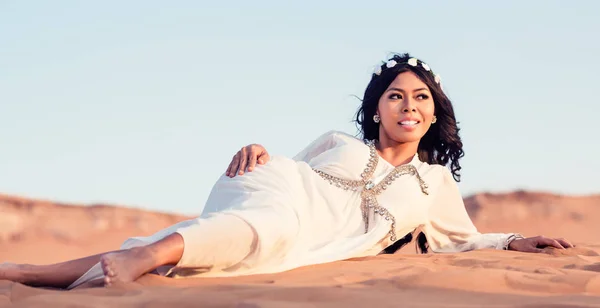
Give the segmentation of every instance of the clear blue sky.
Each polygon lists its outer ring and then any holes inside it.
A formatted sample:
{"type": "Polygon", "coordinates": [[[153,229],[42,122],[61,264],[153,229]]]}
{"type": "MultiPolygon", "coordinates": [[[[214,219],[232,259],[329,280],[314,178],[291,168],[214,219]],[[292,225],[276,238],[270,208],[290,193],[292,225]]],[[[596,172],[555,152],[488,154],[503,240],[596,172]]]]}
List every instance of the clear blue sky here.
{"type": "Polygon", "coordinates": [[[465,146],[463,181],[459,184],[464,195],[480,192],[528,189],[573,194],[600,193],[599,97],[600,67],[600,1],[306,1],[286,5],[283,1],[32,1],[0,0],[0,192],[78,203],[106,202],[190,214],[200,213],[214,181],[223,173],[232,155],[245,143],[263,143],[272,154],[291,156],[322,133],[334,129],[353,134],[357,131],[351,121],[359,102],[353,95],[361,96],[375,64],[394,52],[412,52],[441,74],[445,89],[454,103],[465,146]]]}

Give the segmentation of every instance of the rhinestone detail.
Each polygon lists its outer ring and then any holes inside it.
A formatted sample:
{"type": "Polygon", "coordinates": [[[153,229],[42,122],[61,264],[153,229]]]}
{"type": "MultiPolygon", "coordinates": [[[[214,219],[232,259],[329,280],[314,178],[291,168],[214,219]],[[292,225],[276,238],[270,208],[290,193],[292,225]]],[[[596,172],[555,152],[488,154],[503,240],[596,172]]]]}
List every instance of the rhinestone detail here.
{"type": "Polygon", "coordinates": [[[428,194],[427,185],[423,180],[414,166],[409,164],[398,166],[386,176],[383,180],[376,184],[371,179],[378,163],[379,157],[376,151],[375,142],[371,140],[365,142],[369,146],[370,152],[370,157],[366,167],[361,175],[362,180],[349,180],[332,176],[322,171],[313,168],[313,170],[332,185],[345,190],[358,191],[360,188],[361,198],[361,208],[363,221],[365,225],[365,233],[368,233],[369,223],[369,212],[372,208],[374,213],[379,215],[386,220],[391,222],[391,227],[388,233],[392,242],[395,242],[397,238],[395,233],[396,219],[387,209],[379,205],[376,196],[380,194],[391,185],[393,181],[403,175],[412,175],[416,177],[419,183],[422,193],[428,194]]]}

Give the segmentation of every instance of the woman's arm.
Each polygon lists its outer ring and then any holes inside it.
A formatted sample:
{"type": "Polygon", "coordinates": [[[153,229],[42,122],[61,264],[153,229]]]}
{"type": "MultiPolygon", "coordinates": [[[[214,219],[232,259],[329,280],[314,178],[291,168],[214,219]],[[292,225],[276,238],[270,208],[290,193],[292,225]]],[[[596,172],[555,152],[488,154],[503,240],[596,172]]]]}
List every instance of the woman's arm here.
{"type": "MultiPolygon", "coordinates": [[[[262,165],[266,164],[271,158],[264,146],[257,144],[251,144],[240,149],[233,157],[226,171],[225,176],[234,177],[237,175],[242,175],[246,172],[250,172],[255,168],[257,164],[262,165]]],[[[329,131],[319,137],[292,158],[297,161],[304,161],[309,163],[312,158],[335,146],[336,136],[337,132],[333,131],[329,131]]]]}
{"type": "Polygon", "coordinates": [[[520,235],[515,233],[480,233],[474,225],[467,212],[461,195],[450,171],[443,167],[443,181],[433,203],[428,211],[428,218],[424,230],[430,248],[435,252],[458,252],[484,248],[501,249],[507,249],[530,252],[541,252],[540,247],[551,246],[561,249],[565,247],[573,247],[569,242],[563,239],[553,239],[542,237],[524,238],[520,235]]]}

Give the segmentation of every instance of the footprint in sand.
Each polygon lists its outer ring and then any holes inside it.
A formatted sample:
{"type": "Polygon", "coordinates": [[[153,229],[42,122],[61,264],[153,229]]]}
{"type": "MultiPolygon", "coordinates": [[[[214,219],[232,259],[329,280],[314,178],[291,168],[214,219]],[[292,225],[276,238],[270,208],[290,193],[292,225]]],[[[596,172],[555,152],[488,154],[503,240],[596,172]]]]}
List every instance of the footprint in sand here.
{"type": "Polygon", "coordinates": [[[546,254],[547,253],[553,256],[589,256],[591,257],[596,256],[600,256],[597,252],[591,249],[581,247],[573,247],[575,248],[564,249],[560,249],[550,248],[544,249],[546,254]]]}
{"type": "Polygon", "coordinates": [[[372,275],[349,274],[344,274],[337,276],[333,277],[333,280],[338,283],[345,284],[349,284],[360,283],[368,280],[373,279],[372,275]]]}
{"type": "Polygon", "coordinates": [[[515,272],[509,272],[505,274],[505,282],[507,286],[515,290],[535,292],[546,293],[577,293],[585,290],[586,285],[589,280],[589,277],[570,276],[562,274],[558,275],[540,275],[515,272]]]}
{"type": "Polygon", "coordinates": [[[552,275],[559,275],[566,274],[565,272],[559,269],[553,268],[549,268],[545,267],[547,268],[538,268],[533,271],[533,273],[539,274],[552,275]]]}
{"type": "Polygon", "coordinates": [[[570,264],[564,266],[563,268],[566,269],[572,269],[583,270],[587,271],[600,272],[600,262],[598,262],[596,263],[584,265],[570,264]]]}
{"type": "Polygon", "coordinates": [[[582,269],[589,271],[600,272],[600,262],[592,264],[583,266],[582,269]]]}

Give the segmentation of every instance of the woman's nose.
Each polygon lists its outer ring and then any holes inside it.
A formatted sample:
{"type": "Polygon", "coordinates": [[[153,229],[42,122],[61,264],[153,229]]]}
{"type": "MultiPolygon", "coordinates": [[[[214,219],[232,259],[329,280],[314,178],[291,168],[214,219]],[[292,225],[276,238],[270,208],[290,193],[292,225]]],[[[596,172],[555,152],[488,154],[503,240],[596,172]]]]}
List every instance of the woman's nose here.
{"type": "Polygon", "coordinates": [[[416,110],[416,109],[413,103],[410,99],[407,99],[405,103],[403,104],[402,108],[402,112],[406,113],[411,112],[415,112],[416,110]]]}

